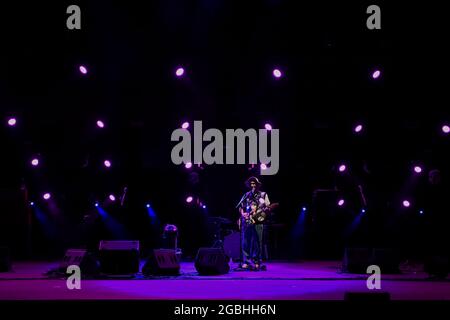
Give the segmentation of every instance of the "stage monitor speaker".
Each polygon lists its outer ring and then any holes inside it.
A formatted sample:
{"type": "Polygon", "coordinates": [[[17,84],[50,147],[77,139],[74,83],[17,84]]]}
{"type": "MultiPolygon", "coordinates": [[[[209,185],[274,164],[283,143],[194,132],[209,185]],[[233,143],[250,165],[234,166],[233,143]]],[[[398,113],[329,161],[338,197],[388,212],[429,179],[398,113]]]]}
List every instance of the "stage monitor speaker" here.
{"type": "Polygon", "coordinates": [[[80,267],[81,273],[83,275],[97,275],[100,271],[100,265],[99,261],[95,258],[93,254],[84,249],[68,249],[66,252],[64,257],[59,266],[59,272],[66,273],[67,268],[71,265],[76,265],[80,267]]]}
{"type": "Polygon", "coordinates": [[[101,240],[99,248],[99,256],[102,273],[112,275],[133,275],[139,272],[139,266],[140,262],[139,257],[139,241],[107,241],[101,240]]]}
{"type": "Polygon", "coordinates": [[[370,261],[370,264],[379,266],[382,274],[393,274],[400,273],[399,267],[400,263],[399,258],[394,249],[386,248],[374,248],[372,253],[372,257],[370,261]]]}
{"type": "Polygon", "coordinates": [[[178,275],[180,271],[180,267],[179,260],[176,254],[176,250],[170,249],[154,249],[151,254],[144,266],[142,270],[142,273],[147,276],[150,275],[178,275]]]}
{"type": "Polygon", "coordinates": [[[11,270],[11,263],[9,249],[8,247],[2,247],[4,246],[0,247],[0,272],[7,272],[11,270]]]}
{"type": "Polygon", "coordinates": [[[370,264],[371,256],[371,251],[367,248],[346,248],[345,250],[342,268],[343,272],[356,273],[367,273],[367,268],[370,264]]]}
{"type": "Polygon", "coordinates": [[[428,273],[429,275],[437,278],[444,279],[446,278],[450,271],[450,262],[448,257],[442,256],[433,256],[431,257],[426,259],[424,266],[424,271],[428,273]]]}
{"type": "Polygon", "coordinates": [[[229,262],[229,257],[224,253],[223,249],[219,248],[200,248],[198,251],[195,262],[195,267],[200,275],[217,275],[224,274],[228,273],[230,269],[229,262]]]}

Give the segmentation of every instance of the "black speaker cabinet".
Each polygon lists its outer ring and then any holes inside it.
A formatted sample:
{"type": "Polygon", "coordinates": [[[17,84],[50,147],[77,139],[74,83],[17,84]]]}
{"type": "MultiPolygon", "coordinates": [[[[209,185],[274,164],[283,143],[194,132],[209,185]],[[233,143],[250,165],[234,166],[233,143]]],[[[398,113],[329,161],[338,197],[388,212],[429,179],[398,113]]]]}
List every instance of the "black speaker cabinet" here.
{"type": "Polygon", "coordinates": [[[195,267],[200,275],[217,275],[224,274],[228,273],[230,269],[229,262],[229,257],[224,253],[223,249],[219,248],[200,248],[198,251],[195,262],[195,267]]]}
{"type": "Polygon", "coordinates": [[[154,249],[145,264],[142,270],[142,273],[147,276],[150,275],[178,275],[180,270],[180,265],[175,250],[171,249],[154,249]]]}
{"type": "Polygon", "coordinates": [[[133,275],[139,272],[139,266],[140,262],[139,257],[139,241],[100,241],[99,256],[102,273],[112,275],[133,275]]]}
{"type": "Polygon", "coordinates": [[[66,252],[64,257],[59,266],[59,272],[66,273],[67,268],[71,265],[79,266],[81,271],[81,275],[95,275],[100,273],[100,263],[93,254],[84,249],[68,249],[66,252]]]}
{"type": "Polygon", "coordinates": [[[367,268],[370,264],[371,258],[371,251],[367,248],[346,248],[345,250],[342,268],[344,272],[354,273],[358,273],[362,274],[367,272],[367,268]]]}
{"type": "Polygon", "coordinates": [[[395,250],[388,248],[374,248],[372,253],[371,264],[379,266],[382,274],[393,274],[400,273],[399,265],[400,265],[399,257],[395,250]]]}

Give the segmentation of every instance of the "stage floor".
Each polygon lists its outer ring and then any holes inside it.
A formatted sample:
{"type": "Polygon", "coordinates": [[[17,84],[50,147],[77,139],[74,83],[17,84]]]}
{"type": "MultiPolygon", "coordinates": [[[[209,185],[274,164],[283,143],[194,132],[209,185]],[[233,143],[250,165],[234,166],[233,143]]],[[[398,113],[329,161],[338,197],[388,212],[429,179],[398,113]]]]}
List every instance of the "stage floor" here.
{"type": "MultiPolygon", "coordinates": [[[[81,280],[81,290],[69,290],[64,279],[49,278],[44,274],[49,270],[56,267],[59,263],[51,262],[18,262],[13,264],[13,271],[0,274],[0,300],[68,300],[75,299],[88,300],[111,299],[184,299],[277,300],[305,299],[310,300],[342,300],[347,292],[358,292],[365,293],[372,292],[366,285],[367,275],[348,274],[340,272],[341,263],[334,261],[306,261],[302,262],[267,262],[267,271],[250,272],[234,271],[237,265],[231,264],[232,270],[228,274],[217,276],[199,276],[192,262],[182,262],[180,277],[156,277],[149,279],[140,275],[130,279],[81,280]]],[[[392,300],[450,300],[450,279],[439,281],[428,280],[428,276],[418,268],[410,269],[396,275],[381,275],[381,292],[389,292],[392,300]]]]}

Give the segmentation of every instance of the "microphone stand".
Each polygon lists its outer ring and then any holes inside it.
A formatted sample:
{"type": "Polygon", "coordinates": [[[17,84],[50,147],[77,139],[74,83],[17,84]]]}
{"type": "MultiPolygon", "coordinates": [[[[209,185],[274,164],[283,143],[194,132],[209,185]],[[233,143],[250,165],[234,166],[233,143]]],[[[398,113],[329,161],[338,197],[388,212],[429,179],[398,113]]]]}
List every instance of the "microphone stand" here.
{"type": "MultiPolygon", "coordinates": [[[[243,224],[241,212],[239,211],[239,220],[240,246],[240,258],[239,269],[243,268],[242,267],[243,261],[243,241],[242,236],[243,238],[243,233],[242,228],[243,230],[243,224]]],[[[246,198],[247,193],[245,193],[237,205],[236,208],[240,208],[239,207],[246,198]]]]}

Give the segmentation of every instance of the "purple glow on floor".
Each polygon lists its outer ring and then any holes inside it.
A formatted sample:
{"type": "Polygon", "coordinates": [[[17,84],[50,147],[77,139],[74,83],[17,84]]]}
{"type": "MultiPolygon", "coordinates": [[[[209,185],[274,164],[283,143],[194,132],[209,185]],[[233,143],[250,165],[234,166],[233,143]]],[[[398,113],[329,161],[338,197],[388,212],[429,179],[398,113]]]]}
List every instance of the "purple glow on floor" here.
{"type": "MultiPolygon", "coordinates": [[[[155,299],[193,299],[272,300],[276,299],[293,300],[305,299],[310,300],[342,300],[346,292],[368,292],[366,283],[367,275],[344,274],[339,272],[341,261],[310,261],[289,263],[277,262],[267,262],[268,270],[264,272],[232,272],[219,276],[207,276],[203,277],[196,275],[193,263],[181,263],[182,277],[169,279],[117,280],[82,280],[82,290],[68,290],[64,279],[46,279],[43,273],[60,263],[22,262],[14,264],[12,272],[0,273],[0,300],[32,299],[37,300],[73,300],[136,299],[140,300],[155,299]],[[249,287],[253,288],[251,294],[247,293],[249,287]]],[[[427,281],[427,275],[420,271],[396,275],[384,275],[382,291],[390,293],[393,300],[403,299],[422,300],[450,300],[450,281],[427,281]]],[[[237,265],[232,264],[232,269],[237,265]]]]}

